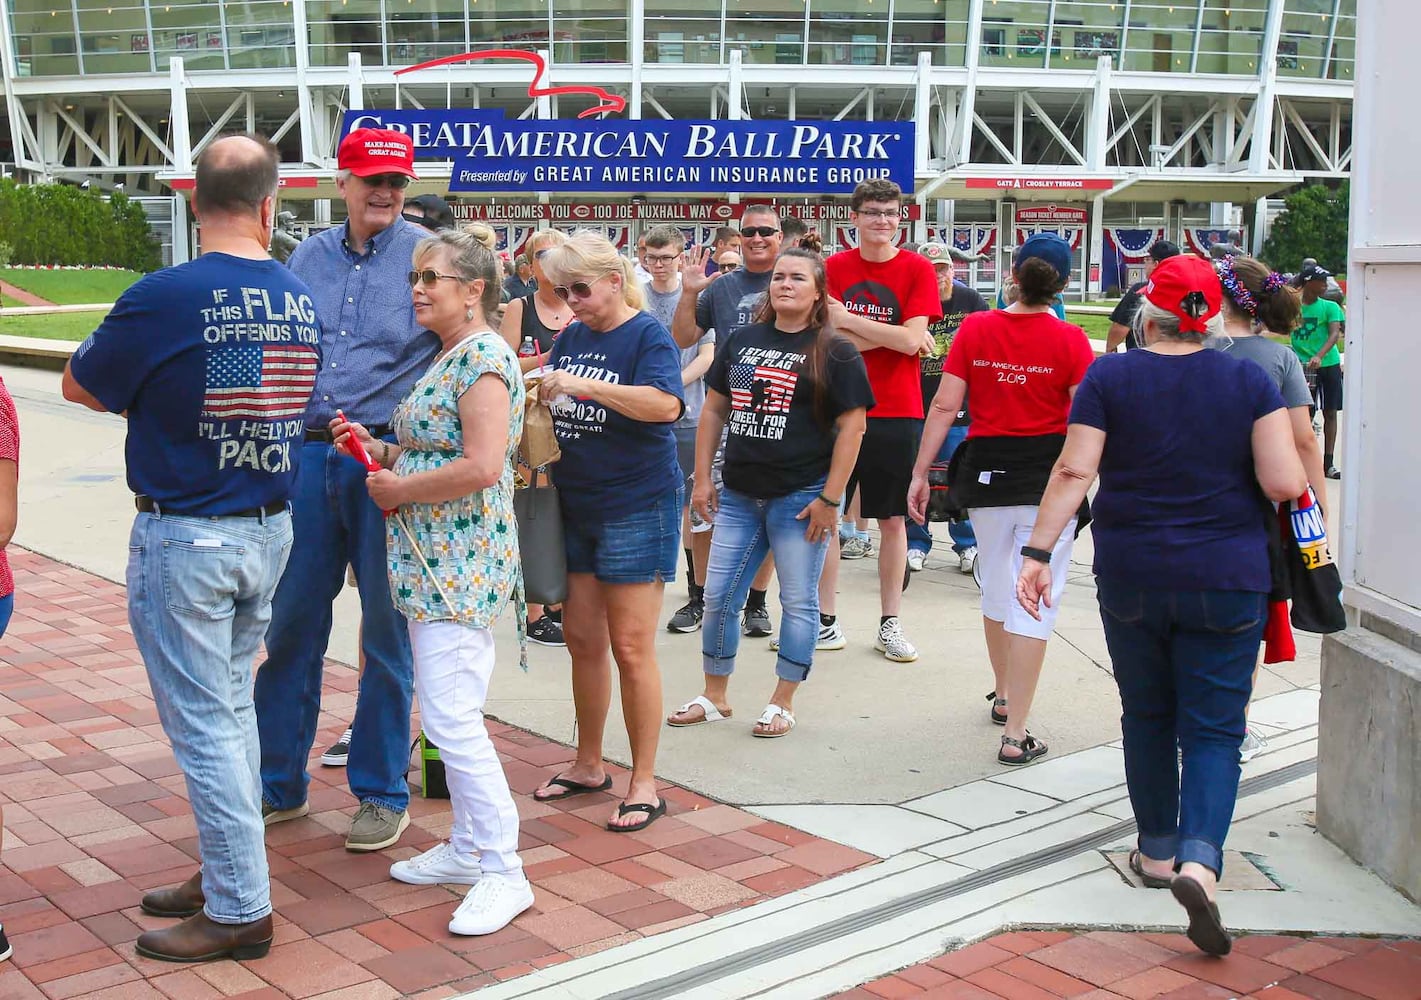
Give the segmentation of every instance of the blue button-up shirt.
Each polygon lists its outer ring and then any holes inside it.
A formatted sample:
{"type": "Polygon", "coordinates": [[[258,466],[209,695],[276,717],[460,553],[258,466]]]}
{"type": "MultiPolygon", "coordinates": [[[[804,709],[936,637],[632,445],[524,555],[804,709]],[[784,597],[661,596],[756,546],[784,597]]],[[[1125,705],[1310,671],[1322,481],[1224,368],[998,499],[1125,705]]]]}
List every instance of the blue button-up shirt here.
{"type": "Polygon", "coordinates": [[[322,332],[322,364],[305,418],[309,428],[325,428],[340,408],[349,419],[366,425],[389,424],[394,408],[429,365],[440,347],[437,336],[421,327],[415,320],[408,279],[414,248],[429,232],[401,218],[366,241],[366,253],[356,255],[348,243],[348,225],[331,228],[303,241],[291,255],[288,266],[311,287],[322,332]]]}

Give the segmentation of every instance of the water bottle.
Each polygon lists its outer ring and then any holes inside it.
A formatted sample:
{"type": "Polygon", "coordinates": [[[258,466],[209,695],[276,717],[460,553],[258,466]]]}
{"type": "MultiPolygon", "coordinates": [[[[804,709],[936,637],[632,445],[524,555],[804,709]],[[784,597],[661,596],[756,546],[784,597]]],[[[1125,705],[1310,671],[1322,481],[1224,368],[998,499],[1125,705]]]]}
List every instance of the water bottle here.
{"type": "Polygon", "coordinates": [[[535,357],[539,352],[536,343],[533,337],[530,335],[524,337],[519,349],[517,353],[520,358],[527,357],[535,357]]]}

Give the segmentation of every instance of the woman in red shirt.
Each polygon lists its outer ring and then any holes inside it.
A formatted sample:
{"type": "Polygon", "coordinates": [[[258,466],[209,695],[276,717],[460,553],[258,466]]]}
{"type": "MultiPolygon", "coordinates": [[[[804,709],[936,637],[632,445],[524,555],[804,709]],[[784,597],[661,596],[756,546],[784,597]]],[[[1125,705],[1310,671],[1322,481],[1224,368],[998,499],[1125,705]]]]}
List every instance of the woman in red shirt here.
{"type": "Polygon", "coordinates": [[[1027,733],[1026,724],[1064,584],[1077,522],[1073,518],[1047,554],[1059,583],[1042,620],[1031,618],[1015,600],[1015,582],[1052,467],[1064,442],[1071,399],[1095,355],[1083,330],[1054,317],[1051,304],[1068,283],[1071,259],[1070,245],[1054,234],[1037,234],[1018,248],[1012,271],[1021,295],[1008,309],[966,316],[945,362],[942,382],[929,410],[909,492],[910,516],[922,523],[929,493],[926,475],[961,406],[964,394],[971,394],[973,421],[966,440],[951,463],[950,494],[954,506],[969,510],[977,535],[984,632],[995,679],[991,719],[1005,728],[997,761],[1006,765],[1026,765],[1047,753],[1048,745],[1027,733]]]}

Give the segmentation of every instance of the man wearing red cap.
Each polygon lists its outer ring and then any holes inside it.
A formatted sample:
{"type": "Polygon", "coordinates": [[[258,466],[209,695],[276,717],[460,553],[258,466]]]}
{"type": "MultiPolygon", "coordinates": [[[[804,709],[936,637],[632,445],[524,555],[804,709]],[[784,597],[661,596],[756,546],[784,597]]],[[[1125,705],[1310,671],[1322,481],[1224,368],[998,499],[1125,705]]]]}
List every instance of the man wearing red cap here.
{"type": "Polygon", "coordinates": [[[391,412],[438,350],[438,339],[415,322],[407,277],[416,244],[429,233],[402,217],[405,188],[414,177],[412,141],[400,132],[357,128],[339,144],[337,186],[349,214],[346,223],[305,240],[290,257],[289,268],[312,287],[322,327],[323,361],[305,418],[307,430],[299,474],[292,500],[295,538],[287,569],[275,593],[266,644],[268,657],[256,676],[255,701],[261,739],[263,815],[267,826],[308,814],[306,763],[316,735],[322,667],[332,625],[332,603],[344,583],[347,565],[355,571],[362,612],[361,648],[365,664],[359,687],[346,772],[350,789],[359,802],[346,843],[348,851],[375,851],[393,845],[407,826],[409,727],[413,682],[407,624],[395,610],[387,585],[384,517],[366,492],[364,467],[333,449],[328,425],[339,410],[380,437],[389,437],[391,412]]]}

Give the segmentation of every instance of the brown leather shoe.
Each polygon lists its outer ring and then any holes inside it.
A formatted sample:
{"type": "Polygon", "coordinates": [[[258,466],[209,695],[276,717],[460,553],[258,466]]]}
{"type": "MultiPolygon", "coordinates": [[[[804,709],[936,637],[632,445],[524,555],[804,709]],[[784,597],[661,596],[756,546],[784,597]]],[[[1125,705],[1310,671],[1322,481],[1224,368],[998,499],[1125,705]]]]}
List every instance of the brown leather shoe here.
{"type": "Polygon", "coordinates": [[[263,958],[269,951],[273,936],[273,922],[270,914],[254,922],[237,925],[218,924],[210,920],[202,911],[175,926],[161,930],[146,932],[138,937],[135,947],[138,954],[154,959],[173,962],[202,962],[231,957],[234,961],[263,958]]]}
{"type": "Polygon", "coordinates": [[[144,912],[157,917],[187,918],[201,911],[206,901],[202,885],[202,873],[200,868],[188,881],[178,886],[154,891],[143,896],[140,905],[144,912]]]}

